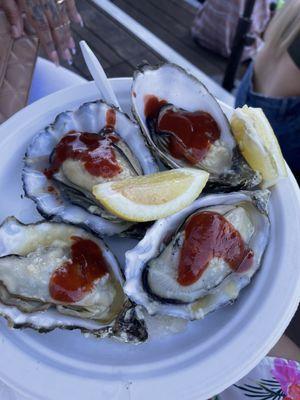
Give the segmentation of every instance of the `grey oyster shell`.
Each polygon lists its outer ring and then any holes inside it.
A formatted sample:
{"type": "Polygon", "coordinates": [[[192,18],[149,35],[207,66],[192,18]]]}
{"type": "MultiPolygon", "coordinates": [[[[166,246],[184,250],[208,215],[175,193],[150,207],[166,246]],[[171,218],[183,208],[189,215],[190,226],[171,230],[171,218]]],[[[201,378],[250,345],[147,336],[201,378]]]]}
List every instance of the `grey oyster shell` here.
{"type": "Polygon", "coordinates": [[[157,221],[147,232],[145,236],[134,249],[130,250],[126,253],[126,267],[125,271],[126,279],[124,290],[130,299],[140,305],[145,307],[150,314],[168,315],[183,318],[188,320],[201,319],[207,314],[235,300],[243,288],[249,284],[253,276],[262,264],[263,255],[268,243],[270,224],[267,212],[267,204],[270,192],[265,190],[250,192],[235,192],[228,194],[214,194],[202,196],[188,207],[174,215],[157,221]],[[186,286],[180,285],[177,280],[179,256],[184,232],[184,224],[190,216],[201,211],[213,211],[222,215],[238,230],[248,249],[253,251],[254,257],[250,268],[243,271],[233,271],[223,259],[212,257],[204,274],[193,284],[186,286]]]}
{"type": "Polygon", "coordinates": [[[49,332],[57,328],[71,330],[78,329],[83,333],[92,335],[99,338],[104,337],[111,337],[123,342],[138,343],[145,341],[148,336],[144,320],[132,302],[126,298],[122,289],[123,281],[123,275],[115,258],[106,245],[95,235],[83,229],[70,224],[41,221],[34,224],[25,225],[13,217],[8,217],[0,227],[0,315],[7,319],[9,326],[20,329],[29,328],[42,332],[49,332]],[[50,297],[49,282],[51,275],[56,268],[61,266],[68,258],[73,236],[91,240],[97,244],[110,269],[109,273],[96,281],[93,288],[80,300],[74,303],[59,302],[50,297]]]}
{"type": "Polygon", "coordinates": [[[87,188],[83,188],[72,182],[60,171],[54,175],[52,179],[48,179],[44,172],[50,165],[50,159],[55,147],[65,134],[72,131],[95,133],[102,135],[106,124],[106,115],[108,111],[114,110],[116,120],[114,134],[121,140],[116,149],[119,156],[129,165],[130,173],[134,174],[147,174],[156,172],[158,168],[140,130],[138,125],[125,114],[116,108],[101,101],[85,103],[76,110],[64,112],[58,115],[53,123],[34,136],[26,151],[22,178],[25,195],[35,201],[38,212],[45,218],[60,222],[72,223],[89,229],[102,236],[118,234],[128,229],[132,224],[121,220],[104,210],[87,188]]]}
{"type": "Polygon", "coordinates": [[[211,175],[204,191],[217,192],[239,190],[249,190],[258,186],[261,181],[260,175],[251,169],[241,154],[231,132],[230,124],[217,101],[204,85],[196,78],[177,65],[170,63],[166,63],[157,66],[143,65],[134,73],[131,94],[132,112],[139,124],[150,146],[156,154],[157,158],[165,165],[170,168],[175,168],[191,166],[206,170],[211,175]],[[155,120],[147,117],[145,113],[145,103],[148,96],[154,96],[160,100],[166,101],[166,105],[161,109],[171,107],[191,112],[201,110],[211,114],[220,128],[221,136],[211,147],[204,159],[197,165],[191,165],[186,161],[173,158],[168,149],[167,136],[157,134],[155,128],[155,120]]]}

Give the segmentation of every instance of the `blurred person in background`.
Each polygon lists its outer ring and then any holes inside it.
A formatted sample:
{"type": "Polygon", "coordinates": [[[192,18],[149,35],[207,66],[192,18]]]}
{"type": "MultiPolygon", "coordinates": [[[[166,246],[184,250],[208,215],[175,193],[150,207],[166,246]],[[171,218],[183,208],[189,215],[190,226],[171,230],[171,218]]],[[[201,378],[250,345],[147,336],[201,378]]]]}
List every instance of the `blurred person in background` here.
{"type": "Polygon", "coordinates": [[[22,37],[27,29],[30,33],[34,30],[39,39],[42,46],[48,58],[59,66],[59,59],[66,60],[70,65],[72,62],[72,56],[75,52],[75,43],[72,37],[70,26],[70,22],[74,22],[83,25],[82,19],[76,8],[75,0],[0,0],[0,8],[4,11],[11,26],[11,34],[14,39],[22,37]]]}
{"type": "MultiPolygon", "coordinates": [[[[239,20],[245,9],[246,0],[202,0],[191,28],[191,34],[195,42],[201,46],[206,48],[227,58],[231,55],[231,51],[239,20]]],[[[274,0],[256,0],[254,6],[251,19],[252,23],[250,29],[249,36],[251,36],[251,44],[246,45],[243,52],[242,61],[251,59],[256,53],[262,42],[262,36],[265,31],[272,16],[272,11],[274,0]]]]}
{"type": "Polygon", "coordinates": [[[262,108],[270,122],[279,141],[284,156],[286,160],[299,182],[300,176],[300,0],[288,0],[283,8],[277,12],[269,25],[265,35],[265,42],[254,61],[248,68],[239,86],[236,98],[236,108],[245,105],[262,108]]]}

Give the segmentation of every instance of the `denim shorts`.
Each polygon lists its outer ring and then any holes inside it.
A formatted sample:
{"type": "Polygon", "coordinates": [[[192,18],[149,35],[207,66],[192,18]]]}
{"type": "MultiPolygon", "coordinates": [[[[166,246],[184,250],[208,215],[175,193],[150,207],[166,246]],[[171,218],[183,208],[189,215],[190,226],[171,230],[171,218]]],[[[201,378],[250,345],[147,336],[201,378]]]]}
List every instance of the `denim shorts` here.
{"type": "Polygon", "coordinates": [[[282,152],[286,161],[295,174],[299,175],[300,171],[300,96],[295,97],[277,98],[267,97],[253,91],[252,79],[253,75],[253,62],[248,68],[239,86],[236,98],[236,107],[241,107],[247,103],[248,106],[262,108],[272,126],[281,147],[282,152]]]}

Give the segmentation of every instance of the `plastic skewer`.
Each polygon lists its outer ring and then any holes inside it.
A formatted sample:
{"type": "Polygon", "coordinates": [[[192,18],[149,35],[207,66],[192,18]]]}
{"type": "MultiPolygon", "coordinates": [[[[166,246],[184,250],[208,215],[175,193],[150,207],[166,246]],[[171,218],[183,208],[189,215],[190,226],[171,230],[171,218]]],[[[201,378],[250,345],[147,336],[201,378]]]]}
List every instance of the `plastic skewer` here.
{"type": "Polygon", "coordinates": [[[85,41],[80,41],[80,47],[86,64],[102,96],[104,101],[117,107],[120,108],[119,103],[110,83],[99,61],[88,45],[85,41]]]}

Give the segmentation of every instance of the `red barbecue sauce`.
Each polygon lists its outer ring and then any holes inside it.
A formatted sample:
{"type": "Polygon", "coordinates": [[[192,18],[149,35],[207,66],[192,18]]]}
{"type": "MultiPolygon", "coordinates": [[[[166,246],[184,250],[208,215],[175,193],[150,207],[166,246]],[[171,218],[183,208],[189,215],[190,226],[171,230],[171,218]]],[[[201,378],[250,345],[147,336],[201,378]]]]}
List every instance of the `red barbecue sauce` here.
{"type": "Polygon", "coordinates": [[[56,189],[52,186],[49,185],[47,189],[49,193],[55,193],[56,191],[56,189]]]}
{"type": "Polygon", "coordinates": [[[70,237],[74,242],[71,247],[71,261],[68,261],[63,264],[54,271],[51,277],[49,285],[49,291],[52,298],[57,301],[71,303],[79,302],[93,287],[95,281],[99,279],[107,273],[108,273],[108,266],[106,261],[104,258],[100,249],[96,243],[88,239],[83,239],[76,236],[70,237]]]}
{"type": "Polygon", "coordinates": [[[117,160],[112,144],[118,142],[119,140],[117,136],[113,134],[116,121],[116,117],[115,110],[109,108],[106,113],[106,124],[105,131],[112,134],[103,136],[94,133],[71,131],[65,135],[55,147],[51,162],[51,167],[45,170],[44,172],[47,178],[52,178],[53,174],[58,171],[63,162],[68,159],[78,160],[82,161],[86,170],[93,176],[100,176],[104,178],[111,178],[119,174],[122,170],[122,169],[117,160]]]}
{"type": "Polygon", "coordinates": [[[146,118],[157,118],[159,112],[162,107],[163,106],[167,104],[167,101],[162,99],[158,99],[156,96],[152,95],[146,95],[144,98],[144,111],[146,118]]]}
{"type": "Polygon", "coordinates": [[[156,130],[158,135],[161,132],[166,132],[171,134],[169,140],[169,150],[171,155],[178,159],[186,159],[190,164],[195,165],[205,157],[209,150],[212,143],[220,138],[220,129],[214,118],[208,112],[200,111],[190,112],[182,110],[175,111],[168,109],[158,118],[161,107],[166,104],[166,100],[160,100],[154,96],[145,96],[145,114],[147,118],[156,118],[156,130]]]}
{"type": "Polygon", "coordinates": [[[185,229],[185,238],[181,252],[177,279],[178,283],[184,286],[190,285],[196,282],[205,271],[209,263],[213,257],[223,258],[233,271],[243,272],[249,269],[252,265],[254,254],[252,250],[246,247],[244,242],[240,234],[229,221],[220,214],[209,211],[204,211],[193,215],[187,222],[185,229]]]}
{"type": "Polygon", "coordinates": [[[105,129],[112,132],[114,131],[116,122],[116,113],[114,109],[111,108],[107,110],[106,115],[106,127],[105,129]]]}

